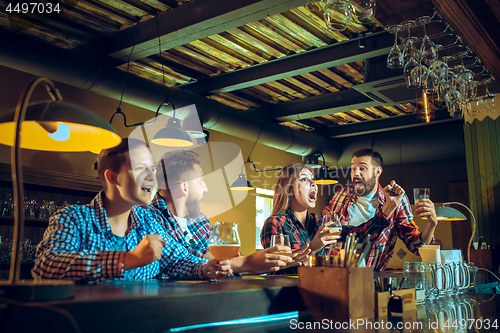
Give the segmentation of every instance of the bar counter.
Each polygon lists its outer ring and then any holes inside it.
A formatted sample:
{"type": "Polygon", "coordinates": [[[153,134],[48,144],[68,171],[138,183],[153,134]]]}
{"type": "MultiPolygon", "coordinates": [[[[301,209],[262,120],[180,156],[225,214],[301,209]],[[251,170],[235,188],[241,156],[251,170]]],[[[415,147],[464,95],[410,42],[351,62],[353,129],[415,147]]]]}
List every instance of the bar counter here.
{"type": "Polygon", "coordinates": [[[355,326],[327,321],[308,321],[307,310],[301,298],[297,285],[297,277],[279,276],[256,276],[225,279],[217,283],[202,281],[178,281],[164,280],[107,282],[76,286],[74,299],[45,302],[18,303],[13,301],[6,305],[0,297],[0,332],[93,332],[166,332],[170,331],[243,332],[288,332],[300,330],[313,331],[335,330],[350,332],[500,332],[500,296],[493,294],[473,294],[455,295],[428,302],[409,313],[404,313],[402,317],[380,318],[364,320],[355,326]],[[232,324],[206,326],[202,324],[234,320],[232,324]],[[260,316],[260,320],[241,320],[260,316]],[[402,330],[396,327],[398,322],[402,323],[402,330]],[[467,323],[465,330],[459,323],[467,323]]]}

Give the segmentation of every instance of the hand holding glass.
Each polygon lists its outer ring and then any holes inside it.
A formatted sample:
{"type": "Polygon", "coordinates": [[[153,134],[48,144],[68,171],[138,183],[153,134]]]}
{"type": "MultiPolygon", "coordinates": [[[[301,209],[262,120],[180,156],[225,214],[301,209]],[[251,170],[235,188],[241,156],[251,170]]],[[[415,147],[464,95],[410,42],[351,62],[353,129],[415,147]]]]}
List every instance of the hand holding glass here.
{"type": "MultiPolygon", "coordinates": [[[[220,222],[217,221],[211,235],[209,239],[209,250],[214,257],[219,261],[224,260],[228,260],[232,258],[237,256],[240,248],[240,241],[237,224],[234,223],[220,222]]],[[[214,272],[209,272],[209,274],[228,275],[228,271],[216,271],[214,272]]]]}
{"type": "Polygon", "coordinates": [[[276,254],[287,256],[291,258],[292,256],[292,252],[290,247],[289,236],[284,234],[278,234],[276,235],[272,235],[271,238],[271,247],[278,246],[278,245],[285,246],[289,248],[289,250],[285,250],[276,252],[276,254]]]}
{"type": "MultiPolygon", "coordinates": [[[[323,216],[323,223],[324,225],[329,222],[333,222],[327,226],[324,227],[324,230],[329,232],[331,236],[332,235],[336,235],[340,236],[342,230],[342,226],[340,222],[340,218],[335,214],[333,214],[333,217],[327,216],[329,215],[323,216]]],[[[330,245],[325,246],[325,249],[340,249],[341,245],[338,241],[330,245]]]]}

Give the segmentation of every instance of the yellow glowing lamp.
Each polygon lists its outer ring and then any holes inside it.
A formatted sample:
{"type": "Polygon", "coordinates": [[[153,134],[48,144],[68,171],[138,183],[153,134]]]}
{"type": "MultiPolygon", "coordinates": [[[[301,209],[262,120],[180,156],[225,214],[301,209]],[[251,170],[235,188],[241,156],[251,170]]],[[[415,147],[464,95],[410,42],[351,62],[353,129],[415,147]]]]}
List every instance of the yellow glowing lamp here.
{"type": "MultiPolygon", "coordinates": [[[[121,138],[109,123],[100,117],[77,105],[59,100],[57,101],[47,101],[29,104],[26,110],[25,118],[22,124],[21,139],[20,144],[21,148],[45,151],[68,151],[79,152],[92,150],[97,151],[115,146],[121,142],[121,138]]],[[[0,144],[14,146],[16,124],[14,120],[14,111],[0,118],[0,144]]]]}
{"type": "Polygon", "coordinates": [[[242,191],[246,191],[253,190],[254,188],[252,184],[248,181],[245,175],[246,174],[239,174],[236,180],[237,181],[234,181],[230,188],[231,190],[242,191]]]}
{"type": "Polygon", "coordinates": [[[182,129],[181,124],[179,119],[172,117],[168,121],[165,127],[156,133],[154,137],[151,142],[157,145],[172,147],[188,147],[193,145],[192,139],[188,133],[182,129]]]}
{"type": "Polygon", "coordinates": [[[336,179],[331,176],[330,171],[327,166],[322,166],[319,171],[314,181],[317,185],[330,185],[338,183],[336,179]]]}

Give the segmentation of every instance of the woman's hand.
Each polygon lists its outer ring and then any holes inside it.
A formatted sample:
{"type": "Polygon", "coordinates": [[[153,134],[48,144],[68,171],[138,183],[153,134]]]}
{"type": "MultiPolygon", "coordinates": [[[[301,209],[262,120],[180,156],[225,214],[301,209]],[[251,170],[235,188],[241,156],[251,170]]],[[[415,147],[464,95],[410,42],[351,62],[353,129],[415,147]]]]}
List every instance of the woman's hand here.
{"type": "Polygon", "coordinates": [[[314,254],[322,249],[325,245],[329,245],[335,243],[340,237],[340,235],[335,235],[331,234],[331,231],[327,230],[324,229],[329,226],[333,226],[335,224],[332,222],[328,222],[320,226],[315,236],[311,242],[310,242],[309,246],[311,250],[312,254],[314,254]]]}

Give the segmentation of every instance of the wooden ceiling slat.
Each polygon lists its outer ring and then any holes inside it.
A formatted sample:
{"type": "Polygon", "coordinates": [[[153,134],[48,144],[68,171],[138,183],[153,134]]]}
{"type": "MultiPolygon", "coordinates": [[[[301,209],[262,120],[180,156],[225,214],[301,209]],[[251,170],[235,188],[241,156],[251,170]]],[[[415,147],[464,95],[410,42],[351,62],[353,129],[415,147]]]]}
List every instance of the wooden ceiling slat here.
{"type": "Polygon", "coordinates": [[[308,46],[308,49],[315,47],[319,47],[327,45],[324,41],[318,38],[314,35],[310,33],[302,27],[298,25],[295,22],[280,14],[278,15],[274,15],[266,19],[268,21],[273,23],[277,27],[288,35],[294,37],[295,39],[308,46]]]}
{"type": "MultiPolygon", "coordinates": [[[[319,17],[302,6],[297,8],[290,11],[289,12],[295,15],[306,23],[305,27],[311,27],[318,30],[318,32],[330,39],[339,42],[344,41],[349,39],[340,32],[334,31],[327,28],[324,20],[319,17]]],[[[312,30],[308,32],[313,33],[312,30]]],[[[331,40],[330,43],[326,43],[331,45],[331,40]]]]}
{"type": "Polygon", "coordinates": [[[256,48],[273,57],[278,58],[286,56],[278,50],[270,46],[264,42],[247,33],[240,28],[236,28],[227,31],[226,33],[228,33],[240,39],[256,48]]]}
{"type": "Polygon", "coordinates": [[[238,91],[245,94],[246,94],[260,100],[265,103],[270,103],[277,102],[270,99],[269,95],[260,90],[253,88],[255,87],[251,87],[249,88],[245,88],[238,91]]]}
{"type": "Polygon", "coordinates": [[[150,14],[151,13],[145,10],[129,4],[127,2],[119,0],[100,0],[101,3],[106,5],[107,7],[112,8],[121,12],[127,13],[135,17],[141,17],[145,15],[150,14]]]}
{"type": "Polygon", "coordinates": [[[199,40],[189,43],[189,44],[202,51],[218,59],[227,63],[236,68],[240,67],[245,67],[250,64],[237,58],[212,46],[205,42],[199,40]]]}
{"type": "MultiPolygon", "coordinates": [[[[243,55],[247,59],[246,62],[253,62],[258,63],[265,62],[266,59],[254,53],[238,44],[235,43],[220,35],[209,36],[207,39],[210,39],[226,47],[231,52],[230,54],[235,57],[240,58],[244,61],[246,60],[241,56],[243,55]]],[[[228,53],[227,51],[224,52],[228,53]]]]}
{"type": "MultiPolygon", "coordinates": [[[[183,60],[185,59],[186,62],[198,62],[206,66],[207,65],[223,72],[225,72],[235,69],[232,65],[222,61],[217,58],[198,49],[190,45],[183,46],[177,47],[174,50],[189,56],[189,59],[182,58],[181,59],[180,63],[183,63],[183,60]]],[[[169,54],[173,51],[171,50],[163,54],[169,54]]]]}
{"type": "Polygon", "coordinates": [[[368,110],[378,116],[382,118],[386,118],[390,116],[388,115],[390,114],[386,113],[380,109],[375,107],[370,107],[372,108],[366,108],[366,110],[368,110]]]}
{"type": "Polygon", "coordinates": [[[147,58],[143,59],[139,60],[141,61],[136,61],[137,64],[141,64],[141,63],[157,70],[160,76],[161,76],[163,71],[165,71],[165,75],[171,77],[171,78],[175,83],[180,84],[184,84],[193,80],[193,78],[185,75],[183,75],[177,72],[171,68],[164,64],[162,70],[162,66],[161,63],[157,61],[150,58],[147,58]]]}
{"type": "Polygon", "coordinates": [[[365,120],[373,120],[376,118],[366,113],[362,110],[351,110],[353,111],[349,111],[353,114],[360,117],[365,120]]]}
{"type": "Polygon", "coordinates": [[[292,77],[284,79],[285,80],[291,83],[300,88],[309,94],[314,95],[318,95],[323,93],[327,91],[326,90],[307,80],[299,76],[295,77],[292,77]]]}
{"type": "Polygon", "coordinates": [[[314,73],[304,73],[306,74],[302,74],[301,76],[319,86],[331,92],[335,92],[340,90],[337,88],[315,76],[314,73]]]}
{"type": "Polygon", "coordinates": [[[245,25],[248,27],[255,30],[259,33],[270,39],[275,41],[275,43],[280,44],[287,49],[296,53],[302,52],[304,49],[288,40],[287,38],[282,37],[279,33],[275,31],[271,28],[258,21],[259,22],[255,22],[245,25]]]}
{"type": "Polygon", "coordinates": [[[198,71],[198,72],[208,76],[213,75],[222,71],[211,66],[196,60],[192,58],[187,58],[183,53],[176,50],[170,50],[162,53],[163,57],[169,60],[180,64],[184,66],[187,66],[193,70],[198,71]]]}
{"type": "Polygon", "coordinates": [[[343,65],[337,66],[336,65],[335,70],[341,73],[350,78],[356,83],[361,83],[363,80],[363,74],[359,72],[347,64],[343,65]]]}
{"type": "MultiPolygon", "coordinates": [[[[128,69],[129,73],[155,82],[159,84],[163,84],[162,76],[161,72],[153,68],[148,67],[142,64],[138,64],[134,62],[130,62],[130,68],[128,69]]],[[[175,80],[168,74],[166,72],[165,76],[166,86],[171,87],[176,84],[175,80]]],[[[119,69],[125,72],[127,71],[127,63],[117,67],[119,69]]]]}
{"type": "Polygon", "coordinates": [[[293,98],[291,99],[299,98],[303,98],[307,97],[303,93],[284,84],[277,81],[272,81],[274,82],[268,82],[267,85],[275,88],[279,90],[283,95],[290,96],[293,98]]]}
{"type": "Polygon", "coordinates": [[[300,81],[295,79],[292,77],[284,79],[277,81],[280,83],[292,89],[293,90],[297,91],[306,97],[308,97],[312,95],[318,95],[320,92],[313,89],[300,81]]]}
{"type": "Polygon", "coordinates": [[[292,100],[293,98],[284,95],[281,90],[274,88],[276,87],[271,86],[267,83],[265,84],[259,85],[252,87],[260,91],[267,93],[271,98],[276,100],[277,101],[281,101],[286,102],[292,100]]]}
{"type": "Polygon", "coordinates": [[[327,77],[331,80],[347,88],[351,88],[353,85],[354,84],[350,82],[345,79],[332,71],[329,69],[322,69],[317,72],[319,72],[327,77]]]}
{"type": "Polygon", "coordinates": [[[118,23],[123,26],[129,26],[135,23],[134,17],[133,17],[126,12],[120,12],[112,8],[107,7],[102,5],[98,2],[90,1],[78,1],[77,7],[89,13],[89,14],[93,14],[101,16],[112,20],[118,23]]]}
{"type": "Polygon", "coordinates": [[[237,103],[241,105],[245,110],[250,108],[259,106],[259,105],[249,100],[242,97],[243,96],[238,96],[232,93],[220,93],[222,94],[214,95],[215,96],[220,96],[235,103],[237,103]]]}
{"type": "Polygon", "coordinates": [[[225,94],[213,95],[212,94],[211,99],[215,100],[221,103],[236,109],[243,110],[247,110],[248,108],[244,105],[230,98],[224,93],[225,94]]]}

